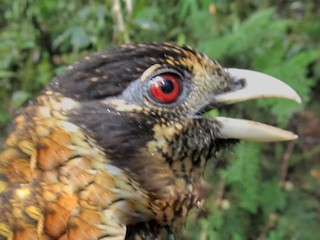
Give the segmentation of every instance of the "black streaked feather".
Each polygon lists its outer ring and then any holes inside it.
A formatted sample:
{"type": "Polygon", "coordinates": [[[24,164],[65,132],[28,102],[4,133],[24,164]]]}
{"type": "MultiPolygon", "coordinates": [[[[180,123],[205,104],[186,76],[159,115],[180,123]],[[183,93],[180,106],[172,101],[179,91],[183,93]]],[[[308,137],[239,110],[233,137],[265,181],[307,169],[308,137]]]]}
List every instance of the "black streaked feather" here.
{"type": "Polygon", "coordinates": [[[100,99],[120,94],[130,83],[140,77],[143,72],[153,64],[152,59],[155,59],[157,64],[165,61],[169,55],[175,59],[179,57],[187,57],[187,54],[195,54],[196,51],[187,46],[180,48],[174,45],[168,44],[160,44],[154,43],[148,44],[126,45],[95,54],[71,66],[64,72],[54,79],[53,83],[48,87],[54,91],[61,92],[64,96],[79,100],[83,100],[100,99]]]}

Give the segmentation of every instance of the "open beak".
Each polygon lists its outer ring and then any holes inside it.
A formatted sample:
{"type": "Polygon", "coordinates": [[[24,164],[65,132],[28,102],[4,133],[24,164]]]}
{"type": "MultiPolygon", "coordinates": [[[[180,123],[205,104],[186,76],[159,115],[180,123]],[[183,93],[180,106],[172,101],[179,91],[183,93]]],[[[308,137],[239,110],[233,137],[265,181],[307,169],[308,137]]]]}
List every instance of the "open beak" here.
{"type": "MultiPolygon", "coordinates": [[[[301,99],[297,93],[293,89],[283,82],[271,76],[254,71],[234,68],[227,68],[226,71],[235,82],[240,81],[243,83],[243,87],[234,91],[229,92],[218,95],[215,98],[215,102],[222,104],[230,104],[258,98],[282,98],[292,100],[301,103],[301,99]]],[[[220,134],[220,138],[225,139],[239,139],[263,142],[288,141],[297,139],[297,136],[291,132],[261,123],[243,119],[239,119],[222,117],[213,118],[221,124],[220,134]]]]}

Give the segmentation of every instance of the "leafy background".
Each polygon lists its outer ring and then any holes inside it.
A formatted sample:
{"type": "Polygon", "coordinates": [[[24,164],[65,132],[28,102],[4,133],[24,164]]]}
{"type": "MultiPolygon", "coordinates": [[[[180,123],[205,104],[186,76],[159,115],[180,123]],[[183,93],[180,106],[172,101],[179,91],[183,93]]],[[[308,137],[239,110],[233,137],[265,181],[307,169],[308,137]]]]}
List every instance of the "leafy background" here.
{"type": "Polygon", "coordinates": [[[58,73],[67,65],[90,53],[102,50],[121,43],[144,41],[167,41],[190,45],[201,50],[225,66],[254,69],[273,75],[285,81],[301,95],[304,103],[300,105],[284,100],[268,100],[248,102],[209,113],[254,119],[287,128],[298,133],[300,137],[298,141],[287,143],[268,144],[240,143],[224,160],[208,166],[206,177],[210,191],[208,202],[201,212],[192,212],[184,233],[185,239],[221,239],[240,240],[244,239],[271,240],[313,240],[320,239],[320,92],[320,10],[318,0],[291,1],[281,0],[205,0],[201,1],[189,0],[161,1],[134,0],[80,1],[50,0],[43,1],[30,0],[2,0],[0,4],[0,117],[1,143],[5,135],[6,126],[19,107],[25,104],[58,73]]]}

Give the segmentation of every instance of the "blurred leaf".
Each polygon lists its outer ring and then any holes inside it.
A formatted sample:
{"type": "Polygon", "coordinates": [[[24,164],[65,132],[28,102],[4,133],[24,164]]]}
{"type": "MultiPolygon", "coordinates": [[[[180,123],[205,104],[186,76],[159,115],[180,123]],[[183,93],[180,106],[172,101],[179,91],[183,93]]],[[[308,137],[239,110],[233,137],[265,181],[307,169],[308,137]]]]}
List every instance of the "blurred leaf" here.
{"type": "Polygon", "coordinates": [[[53,42],[53,47],[56,48],[60,46],[61,44],[65,42],[71,37],[72,33],[72,29],[68,29],[65,31],[60,35],[55,38],[53,42]]]}
{"type": "Polygon", "coordinates": [[[75,50],[79,50],[79,49],[87,47],[89,44],[90,43],[89,38],[85,30],[81,27],[74,27],[72,30],[71,39],[71,43],[73,47],[75,50]]]}
{"type": "Polygon", "coordinates": [[[28,93],[24,91],[16,91],[12,96],[12,97],[11,101],[14,107],[17,108],[19,107],[23,104],[31,97],[30,93],[28,93]]]}
{"type": "Polygon", "coordinates": [[[159,28],[158,24],[153,21],[151,21],[149,20],[136,18],[136,19],[133,20],[133,24],[134,23],[142,29],[145,30],[155,30],[159,29],[159,28]]]}
{"type": "Polygon", "coordinates": [[[220,115],[219,111],[217,109],[213,109],[208,112],[204,114],[206,115],[204,116],[211,118],[212,118],[216,117],[220,115]]]}

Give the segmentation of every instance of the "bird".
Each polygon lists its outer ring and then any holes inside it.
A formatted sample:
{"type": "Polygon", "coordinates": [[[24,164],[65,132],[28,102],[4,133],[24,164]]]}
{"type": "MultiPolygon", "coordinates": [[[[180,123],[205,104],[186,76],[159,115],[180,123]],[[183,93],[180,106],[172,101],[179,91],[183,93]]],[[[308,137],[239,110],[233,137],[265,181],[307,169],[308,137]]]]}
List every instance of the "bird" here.
{"type": "Polygon", "coordinates": [[[221,151],[230,147],[240,140],[246,140],[262,142],[289,141],[298,138],[294,133],[254,121],[220,116],[211,117],[203,114],[211,109],[217,109],[221,106],[259,98],[275,97],[301,102],[299,95],[285,83],[269,75],[255,71],[235,68],[224,68],[215,60],[189,46],[170,43],[136,43],[119,46],[88,56],[68,67],[50,83],[26,106],[19,110],[12,123],[0,156],[0,239],[12,240],[33,239],[49,240],[102,239],[107,240],[178,239],[190,210],[197,207],[202,200],[198,190],[208,161],[214,161],[221,151]]]}

